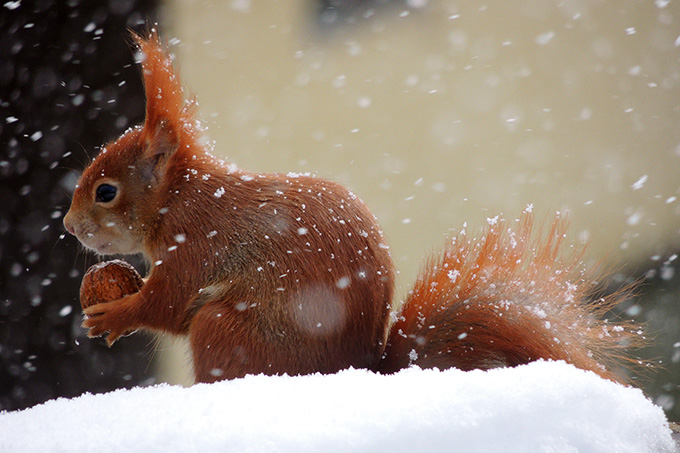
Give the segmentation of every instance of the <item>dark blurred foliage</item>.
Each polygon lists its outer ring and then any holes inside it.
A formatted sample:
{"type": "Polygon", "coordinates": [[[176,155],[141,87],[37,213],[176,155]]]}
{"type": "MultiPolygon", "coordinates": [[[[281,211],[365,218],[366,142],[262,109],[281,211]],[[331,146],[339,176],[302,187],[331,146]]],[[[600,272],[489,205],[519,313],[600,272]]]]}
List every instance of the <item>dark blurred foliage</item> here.
{"type": "Polygon", "coordinates": [[[24,408],[52,398],[152,383],[148,338],[135,336],[120,342],[110,351],[101,339],[89,340],[80,326],[82,319],[77,292],[85,269],[98,259],[81,251],[75,239],[64,233],[62,222],[77,175],[102,144],[144,119],[144,100],[139,72],[130,49],[127,28],[142,30],[153,22],[157,6],[155,1],[135,0],[82,1],[77,0],[5,1],[0,6],[0,410],[24,408]]]}
{"type": "MultiPolygon", "coordinates": [[[[620,306],[617,310],[622,317],[634,320],[642,325],[645,339],[644,346],[636,355],[649,365],[638,368],[639,374],[632,383],[643,390],[647,396],[664,409],[670,421],[680,422],[680,341],[680,314],[678,302],[680,301],[680,261],[676,252],[667,256],[654,256],[649,266],[642,266],[633,273],[634,277],[626,279],[619,278],[619,284],[636,283],[635,296],[620,306]]],[[[611,287],[619,286],[614,282],[611,287]]]]}
{"type": "Polygon", "coordinates": [[[360,23],[365,19],[373,15],[376,10],[391,8],[403,8],[407,6],[407,0],[319,0],[315,2],[310,2],[310,5],[314,11],[314,25],[327,32],[334,27],[348,27],[360,23]]]}

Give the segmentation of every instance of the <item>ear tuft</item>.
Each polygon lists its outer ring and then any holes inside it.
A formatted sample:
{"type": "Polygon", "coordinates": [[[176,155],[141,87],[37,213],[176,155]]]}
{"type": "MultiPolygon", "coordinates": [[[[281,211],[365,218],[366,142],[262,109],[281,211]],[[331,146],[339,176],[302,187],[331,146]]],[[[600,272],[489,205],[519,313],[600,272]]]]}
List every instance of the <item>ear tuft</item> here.
{"type": "Polygon", "coordinates": [[[181,138],[183,120],[193,113],[184,105],[183,92],[179,78],[174,70],[170,56],[163,49],[160,39],[156,30],[152,29],[146,38],[131,31],[132,39],[142,55],[141,63],[146,97],[146,117],[143,129],[143,137],[145,142],[150,145],[148,152],[153,156],[168,150],[176,150],[181,138]]]}

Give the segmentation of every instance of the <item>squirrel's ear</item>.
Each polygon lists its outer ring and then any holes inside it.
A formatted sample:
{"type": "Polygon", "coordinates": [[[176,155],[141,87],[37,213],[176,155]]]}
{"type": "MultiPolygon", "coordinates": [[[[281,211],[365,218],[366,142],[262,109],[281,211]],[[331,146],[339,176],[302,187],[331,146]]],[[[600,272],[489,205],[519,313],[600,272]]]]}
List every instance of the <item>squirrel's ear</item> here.
{"type": "Polygon", "coordinates": [[[155,182],[161,181],[165,173],[168,160],[177,150],[179,146],[179,139],[176,131],[172,125],[161,120],[153,129],[153,135],[148,135],[145,144],[144,156],[149,163],[150,175],[155,182]]]}

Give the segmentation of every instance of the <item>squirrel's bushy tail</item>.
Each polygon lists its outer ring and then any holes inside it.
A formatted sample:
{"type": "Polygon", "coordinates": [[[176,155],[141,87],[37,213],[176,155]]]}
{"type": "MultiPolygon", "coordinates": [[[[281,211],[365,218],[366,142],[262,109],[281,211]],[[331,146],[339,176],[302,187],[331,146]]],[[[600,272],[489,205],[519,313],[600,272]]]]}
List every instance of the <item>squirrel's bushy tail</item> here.
{"type": "Polygon", "coordinates": [[[470,238],[464,231],[450,240],[442,252],[430,259],[409,295],[390,332],[384,356],[377,369],[382,372],[393,372],[413,364],[426,368],[487,369],[502,366],[514,366],[541,359],[564,360],[580,368],[592,371],[609,379],[618,380],[610,367],[639,336],[639,331],[624,323],[609,323],[601,317],[627,295],[625,291],[606,298],[592,299],[594,282],[586,277],[581,265],[582,249],[564,248],[563,243],[567,222],[563,216],[557,215],[546,235],[532,232],[533,216],[526,210],[513,229],[504,218],[489,219],[489,226],[479,238],[470,238]]]}

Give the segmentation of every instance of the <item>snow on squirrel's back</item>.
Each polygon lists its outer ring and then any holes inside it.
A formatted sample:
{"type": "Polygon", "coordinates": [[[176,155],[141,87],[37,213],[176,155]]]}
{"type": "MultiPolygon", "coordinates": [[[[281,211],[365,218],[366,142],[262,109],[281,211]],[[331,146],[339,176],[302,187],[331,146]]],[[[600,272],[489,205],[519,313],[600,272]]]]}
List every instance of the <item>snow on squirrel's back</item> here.
{"type": "Polygon", "coordinates": [[[538,362],[516,368],[466,372],[408,369],[393,375],[379,375],[363,370],[347,370],[334,375],[290,377],[249,376],[243,379],[183,388],[164,385],[51,401],[27,410],[0,414],[0,451],[128,451],[339,452],[500,451],[658,452],[675,451],[664,412],[645,398],[640,390],[610,382],[561,362],[538,362]]]}

